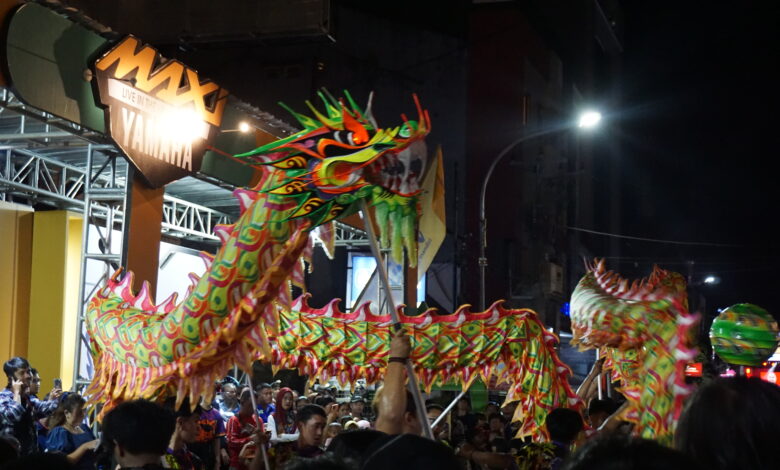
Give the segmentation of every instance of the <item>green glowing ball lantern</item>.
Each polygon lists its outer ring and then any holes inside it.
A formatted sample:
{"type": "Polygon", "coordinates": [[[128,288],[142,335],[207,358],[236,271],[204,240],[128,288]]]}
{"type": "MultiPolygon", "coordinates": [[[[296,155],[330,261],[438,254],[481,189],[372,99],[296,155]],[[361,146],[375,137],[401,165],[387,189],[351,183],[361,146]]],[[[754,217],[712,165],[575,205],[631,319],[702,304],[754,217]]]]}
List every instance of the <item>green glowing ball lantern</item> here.
{"type": "Polygon", "coordinates": [[[734,305],[722,311],[712,324],[709,335],[715,353],[725,362],[736,365],[755,366],[759,365],[773,354],[777,348],[779,335],[777,322],[767,311],[760,307],[752,304],[744,303],[734,305]]]}

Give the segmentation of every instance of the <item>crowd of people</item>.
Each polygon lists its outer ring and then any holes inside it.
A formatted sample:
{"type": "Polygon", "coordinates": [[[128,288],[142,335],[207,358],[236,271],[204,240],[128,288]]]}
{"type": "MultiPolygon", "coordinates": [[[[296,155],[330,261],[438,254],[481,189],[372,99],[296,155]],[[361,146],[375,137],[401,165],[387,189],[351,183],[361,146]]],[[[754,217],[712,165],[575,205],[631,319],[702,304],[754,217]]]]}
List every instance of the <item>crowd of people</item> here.
{"type": "Polygon", "coordinates": [[[756,379],[722,378],[701,386],[689,400],[677,428],[674,449],[631,436],[631,424],[623,420],[624,403],[594,396],[593,381],[601,372],[599,362],[577,392],[589,403],[585,413],[563,407],[550,411],[544,424],[550,441],[541,443],[515,438],[520,423],[514,419],[517,403],[490,403],[477,413],[466,395],[459,400],[455,408],[444,416],[446,403],[427,402],[424,406],[435,439],[424,438],[423,426],[407,384],[404,364],[410,352],[409,338],[399,331],[392,339],[386,374],[370,405],[362,393],[341,400],[325,388],[300,393],[279,383],[262,383],[251,389],[229,377],[217,385],[215,400],[197,403],[171,398],[159,404],[144,400],[126,401],[107,413],[100,426],[100,440],[86,424],[84,397],[55,388],[39,400],[40,377],[25,359],[16,357],[3,364],[8,386],[0,392],[0,469],[174,469],[191,470],[372,469],[554,469],[779,469],[780,459],[772,444],[780,434],[780,387],[756,379]]]}

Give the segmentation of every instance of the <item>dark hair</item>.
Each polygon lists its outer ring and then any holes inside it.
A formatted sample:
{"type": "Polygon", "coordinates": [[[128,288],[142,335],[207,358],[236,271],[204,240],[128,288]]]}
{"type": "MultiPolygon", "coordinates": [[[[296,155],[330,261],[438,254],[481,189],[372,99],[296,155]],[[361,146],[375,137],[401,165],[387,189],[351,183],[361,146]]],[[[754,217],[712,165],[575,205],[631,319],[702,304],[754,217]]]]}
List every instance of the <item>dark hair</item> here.
{"type": "Polygon", "coordinates": [[[284,466],[284,470],[352,470],[357,468],[355,464],[344,460],[336,456],[328,454],[323,454],[313,458],[300,458],[292,460],[284,466]]]}
{"type": "Polygon", "coordinates": [[[372,443],[386,436],[383,432],[368,429],[362,430],[358,429],[350,432],[341,433],[332,439],[327,448],[327,452],[331,453],[341,458],[360,461],[364,453],[372,443]]]}
{"type": "Polygon", "coordinates": [[[583,428],[583,421],[581,415],[576,411],[565,408],[556,408],[548,414],[545,421],[545,425],[549,433],[552,440],[567,443],[573,441],[577,435],[583,428]]]}
{"type": "Polygon", "coordinates": [[[335,402],[336,401],[332,396],[328,395],[321,395],[317,397],[316,397],[314,401],[314,404],[320,406],[324,408],[328,406],[330,404],[335,402]]]}
{"type": "Polygon", "coordinates": [[[780,458],[773,436],[780,434],[780,387],[756,378],[735,377],[731,378],[719,378],[700,388],[689,401],[680,419],[675,436],[676,447],[697,461],[705,468],[716,470],[723,469],[752,469],[756,470],[780,468],[780,458]]]}
{"type": "Polygon", "coordinates": [[[76,393],[69,393],[66,395],[64,394],[56,409],[48,419],[46,423],[48,428],[51,429],[64,424],[66,420],[65,413],[68,412],[72,412],[79,406],[83,407],[87,401],[82,396],[76,393]]]}
{"type": "Polygon", "coordinates": [[[115,441],[132,454],[154,454],[163,455],[166,451],[171,437],[175,429],[175,418],[171,412],[161,406],[146,400],[135,400],[120,404],[106,415],[103,421],[103,442],[112,448],[115,441]]]}
{"type": "Polygon", "coordinates": [[[30,367],[30,373],[32,376],[39,375],[39,373],[37,369],[32,367],[30,367]]]}
{"type": "Polygon", "coordinates": [[[75,469],[74,465],[68,462],[67,458],[64,454],[54,453],[44,453],[40,454],[32,454],[24,456],[14,461],[7,463],[3,466],[3,470],[70,470],[75,469]]]}
{"type": "Polygon", "coordinates": [[[297,413],[296,418],[296,422],[305,423],[309,421],[313,416],[317,415],[327,419],[327,415],[324,408],[318,405],[309,404],[301,408],[297,413]]]}
{"type": "Polygon", "coordinates": [[[374,470],[397,469],[402,468],[406,470],[446,470],[462,468],[452,450],[444,444],[411,434],[400,434],[376,440],[366,452],[360,468],[374,470]]]}
{"type": "Polygon", "coordinates": [[[438,410],[442,412],[443,414],[444,410],[444,407],[436,403],[429,403],[427,404],[426,405],[426,412],[430,412],[432,410],[438,410]]]}
{"type": "Polygon", "coordinates": [[[18,458],[19,454],[18,449],[18,442],[14,442],[15,438],[8,436],[0,435],[0,468],[4,464],[18,458]]]}
{"type": "Polygon", "coordinates": [[[30,369],[30,364],[25,358],[17,356],[10,359],[4,363],[3,369],[10,383],[10,381],[16,371],[20,369],[30,369]]]}
{"type": "Polygon", "coordinates": [[[260,383],[255,387],[255,391],[258,392],[266,388],[271,389],[272,387],[270,384],[266,383],[260,383]]]}
{"type": "Polygon", "coordinates": [[[617,408],[615,403],[612,399],[608,398],[601,399],[595,398],[590,401],[588,408],[588,416],[599,413],[606,413],[608,416],[615,412],[617,408]]]}
{"type": "Polygon", "coordinates": [[[505,418],[499,413],[493,413],[492,415],[491,413],[487,420],[489,422],[494,419],[498,419],[503,423],[505,422],[505,418]]]}
{"type": "Polygon", "coordinates": [[[654,441],[645,439],[631,438],[617,434],[612,434],[605,437],[597,438],[590,441],[570,458],[563,468],[565,470],[694,470],[699,468],[691,459],[680,452],[662,445],[654,441]]]}
{"type": "Polygon", "coordinates": [[[189,397],[185,397],[180,406],[176,409],[176,397],[171,397],[166,399],[163,405],[165,409],[166,409],[173,414],[174,418],[188,418],[195,414],[200,415],[203,411],[200,405],[196,405],[193,409],[190,405],[189,397]]]}

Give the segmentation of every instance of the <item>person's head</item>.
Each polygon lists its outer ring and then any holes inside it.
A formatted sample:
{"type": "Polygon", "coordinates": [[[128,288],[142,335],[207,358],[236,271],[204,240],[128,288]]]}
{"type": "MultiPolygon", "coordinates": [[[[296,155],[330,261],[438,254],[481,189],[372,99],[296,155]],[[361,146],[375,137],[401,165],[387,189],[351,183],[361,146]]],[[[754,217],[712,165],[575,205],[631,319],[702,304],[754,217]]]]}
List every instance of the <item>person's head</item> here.
{"type": "Polygon", "coordinates": [[[346,421],[345,421],[343,426],[345,431],[354,431],[359,430],[359,427],[357,421],[353,419],[350,418],[352,417],[345,417],[346,421]]]}
{"type": "Polygon", "coordinates": [[[386,436],[386,434],[379,431],[371,430],[356,430],[348,433],[344,432],[339,434],[333,438],[327,448],[327,452],[343,459],[348,459],[359,463],[367,449],[376,441],[386,436]]]}
{"type": "MultiPolygon", "coordinates": [[[[436,421],[443,412],[444,408],[440,405],[435,403],[430,403],[426,405],[426,412],[428,420],[431,425],[436,421]]],[[[445,419],[441,419],[432,430],[434,436],[438,436],[447,429],[447,424],[445,419]]]]}
{"type": "Polygon", "coordinates": [[[333,397],[328,394],[324,394],[326,395],[318,395],[314,400],[314,404],[320,406],[324,408],[327,408],[330,404],[335,402],[336,401],[333,397]]]}
{"type": "Polygon", "coordinates": [[[255,389],[257,397],[257,401],[258,405],[262,406],[266,406],[273,402],[273,391],[271,385],[267,383],[261,383],[255,389]]]}
{"type": "Polygon", "coordinates": [[[489,442],[489,427],[485,424],[478,424],[473,427],[467,429],[465,435],[466,440],[471,444],[480,449],[486,448],[489,442]]]}
{"type": "Polygon", "coordinates": [[[30,366],[28,361],[22,357],[13,357],[4,363],[4,371],[7,378],[7,386],[10,388],[12,384],[13,380],[21,380],[26,387],[22,389],[24,393],[28,393],[31,382],[32,376],[30,372],[30,366]]]}
{"type": "Polygon", "coordinates": [[[19,454],[19,445],[18,441],[14,438],[10,436],[6,436],[0,435],[0,469],[6,463],[18,458],[19,454]]]}
{"type": "Polygon", "coordinates": [[[233,403],[237,400],[237,388],[232,382],[227,382],[222,385],[222,396],[224,400],[233,403]]]}
{"type": "Polygon", "coordinates": [[[302,447],[317,447],[321,445],[324,433],[324,429],[327,421],[327,415],[324,409],[317,405],[306,405],[298,411],[296,419],[299,432],[299,445],[302,447]]]}
{"type": "Polygon", "coordinates": [[[300,396],[296,401],[295,408],[296,410],[300,410],[303,406],[310,404],[310,399],[306,396],[300,396]]]}
{"type": "Polygon", "coordinates": [[[351,399],[350,406],[350,411],[352,415],[358,417],[362,416],[364,409],[365,403],[363,398],[359,396],[355,396],[351,399]]]}
{"type": "Polygon", "coordinates": [[[505,420],[500,413],[495,413],[488,416],[488,427],[491,432],[499,433],[503,433],[505,425],[505,420]]]}
{"type": "Polygon", "coordinates": [[[328,425],[325,438],[332,438],[336,436],[342,432],[343,428],[340,422],[333,422],[328,425]]]}
{"type": "Polygon", "coordinates": [[[495,414],[500,414],[500,409],[498,403],[491,401],[486,405],[484,410],[484,414],[489,417],[495,414]]]}
{"type": "Polygon", "coordinates": [[[280,409],[289,412],[293,410],[293,396],[291,388],[284,387],[284,388],[279,389],[276,395],[276,406],[277,410],[280,409]]]}
{"type": "Polygon", "coordinates": [[[339,404],[338,412],[338,416],[341,417],[346,416],[350,416],[351,414],[351,408],[350,403],[346,402],[342,402],[344,403],[339,404]]]}
{"type": "Polygon", "coordinates": [[[282,388],[281,385],[281,380],[275,380],[271,385],[272,389],[274,393],[278,393],[278,391],[282,388]]]}
{"type": "Polygon", "coordinates": [[[446,470],[462,468],[452,449],[441,443],[424,438],[420,436],[407,434],[399,435],[389,436],[376,440],[365,453],[362,461],[361,468],[375,470],[446,470]]]}
{"type": "Polygon", "coordinates": [[[772,436],[780,435],[780,387],[756,378],[733,377],[729,378],[720,378],[700,387],[689,400],[678,424],[675,436],[675,447],[698,462],[704,468],[715,470],[727,469],[780,469],[780,458],[772,436]]]}
{"type": "Polygon", "coordinates": [[[550,436],[551,440],[563,443],[571,443],[583,429],[583,423],[582,418],[577,411],[565,408],[556,408],[549,413],[546,418],[545,423],[546,428],[550,436]]]}
{"type": "Polygon", "coordinates": [[[41,382],[41,378],[38,371],[34,368],[30,368],[31,380],[30,385],[29,394],[33,395],[37,395],[39,393],[40,389],[41,382]]]}
{"type": "Polygon", "coordinates": [[[32,454],[23,456],[20,458],[3,466],[3,470],[70,470],[75,469],[74,465],[70,463],[65,455],[58,453],[44,453],[40,454],[32,454]]]}
{"type": "Polygon", "coordinates": [[[177,438],[186,443],[190,443],[194,442],[198,436],[199,428],[198,420],[202,411],[201,406],[190,407],[189,398],[185,398],[180,406],[176,409],[176,398],[172,397],[167,399],[164,405],[175,417],[175,429],[173,435],[177,438]]]}
{"type": "MultiPolygon", "coordinates": [[[[422,435],[422,429],[417,412],[413,396],[408,390],[405,390],[406,396],[406,405],[403,417],[402,426],[402,432],[405,433],[418,435],[422,435]]],[[[379,417],[379,404],[385,392],[384,387],[380,387],[375,394],[373,401],[374,414],[379,417]]]]}
{"type": "Polygon", "coordinates": [[[58,426],[67,425],[75,428],[81,424],[85,416],[84,407],[86,401],[82,396],[76,393],[68,393],[62,397],[57,408],[48,419],[47,426],[51,429],[58,426]]]}
{"type": "Polygon", "coordinates": [[[699,468],[691,459],[680,452],[664,446],[652,440],[633,438],[617,434],[611,434],[604,437],[600,437],[589,441],[567,461],[563,468],[565,470],[698,470],[699,468]]]}
{"type": "Polygon", "coordinates": [[[122,403],[106,414],[102,424],[103,428],[103,441],[113,453],[120,466],[142,466],[146,463],[159,463],[161,456],[165,453],[176,426],[176,419],[172,413],[159,405],[145,400],[135,400],[122,403]]]}
{"type": "Polygon", "coordinates": [[[241,391],[239,398],[239,414],[242,416],[247,416],[251,415],[255,413],[252,402],[252,395],[253,393],[251,389],[245,386],[241,391]]]}
{"type": "Polygon", "coordinates": [[[457,414],[460,416],[467,414],[471,412],[471,404],[469,396],[464,396],[460,398],[457,404],[457,414]]]}
{"type": "Polygon", "coordinates": [[[608,398],[601,399],[595,398],[591,400],[591,401],[588,407],[588,420],[591,427],[597,430],[604,422],[616,409],[614,402],[608,398]]]}

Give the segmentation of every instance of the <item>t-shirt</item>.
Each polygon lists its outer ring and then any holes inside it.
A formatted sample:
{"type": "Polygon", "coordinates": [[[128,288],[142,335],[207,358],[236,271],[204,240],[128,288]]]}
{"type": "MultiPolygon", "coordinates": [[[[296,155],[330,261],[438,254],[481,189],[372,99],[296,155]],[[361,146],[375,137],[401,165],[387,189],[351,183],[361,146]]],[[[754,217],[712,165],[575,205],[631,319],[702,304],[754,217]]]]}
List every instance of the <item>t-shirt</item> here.
{"type": "Polygon", "coordinates": [[[225,435],[225,425],[219,412],[216,409],[212,408],[202,412],[198,420],[199,428],[198,435],[195,442],[188,445],[189,449],[200,458],[208,469],[212,469],[216,460],[215,450],[213,440],[225,435]]]}

